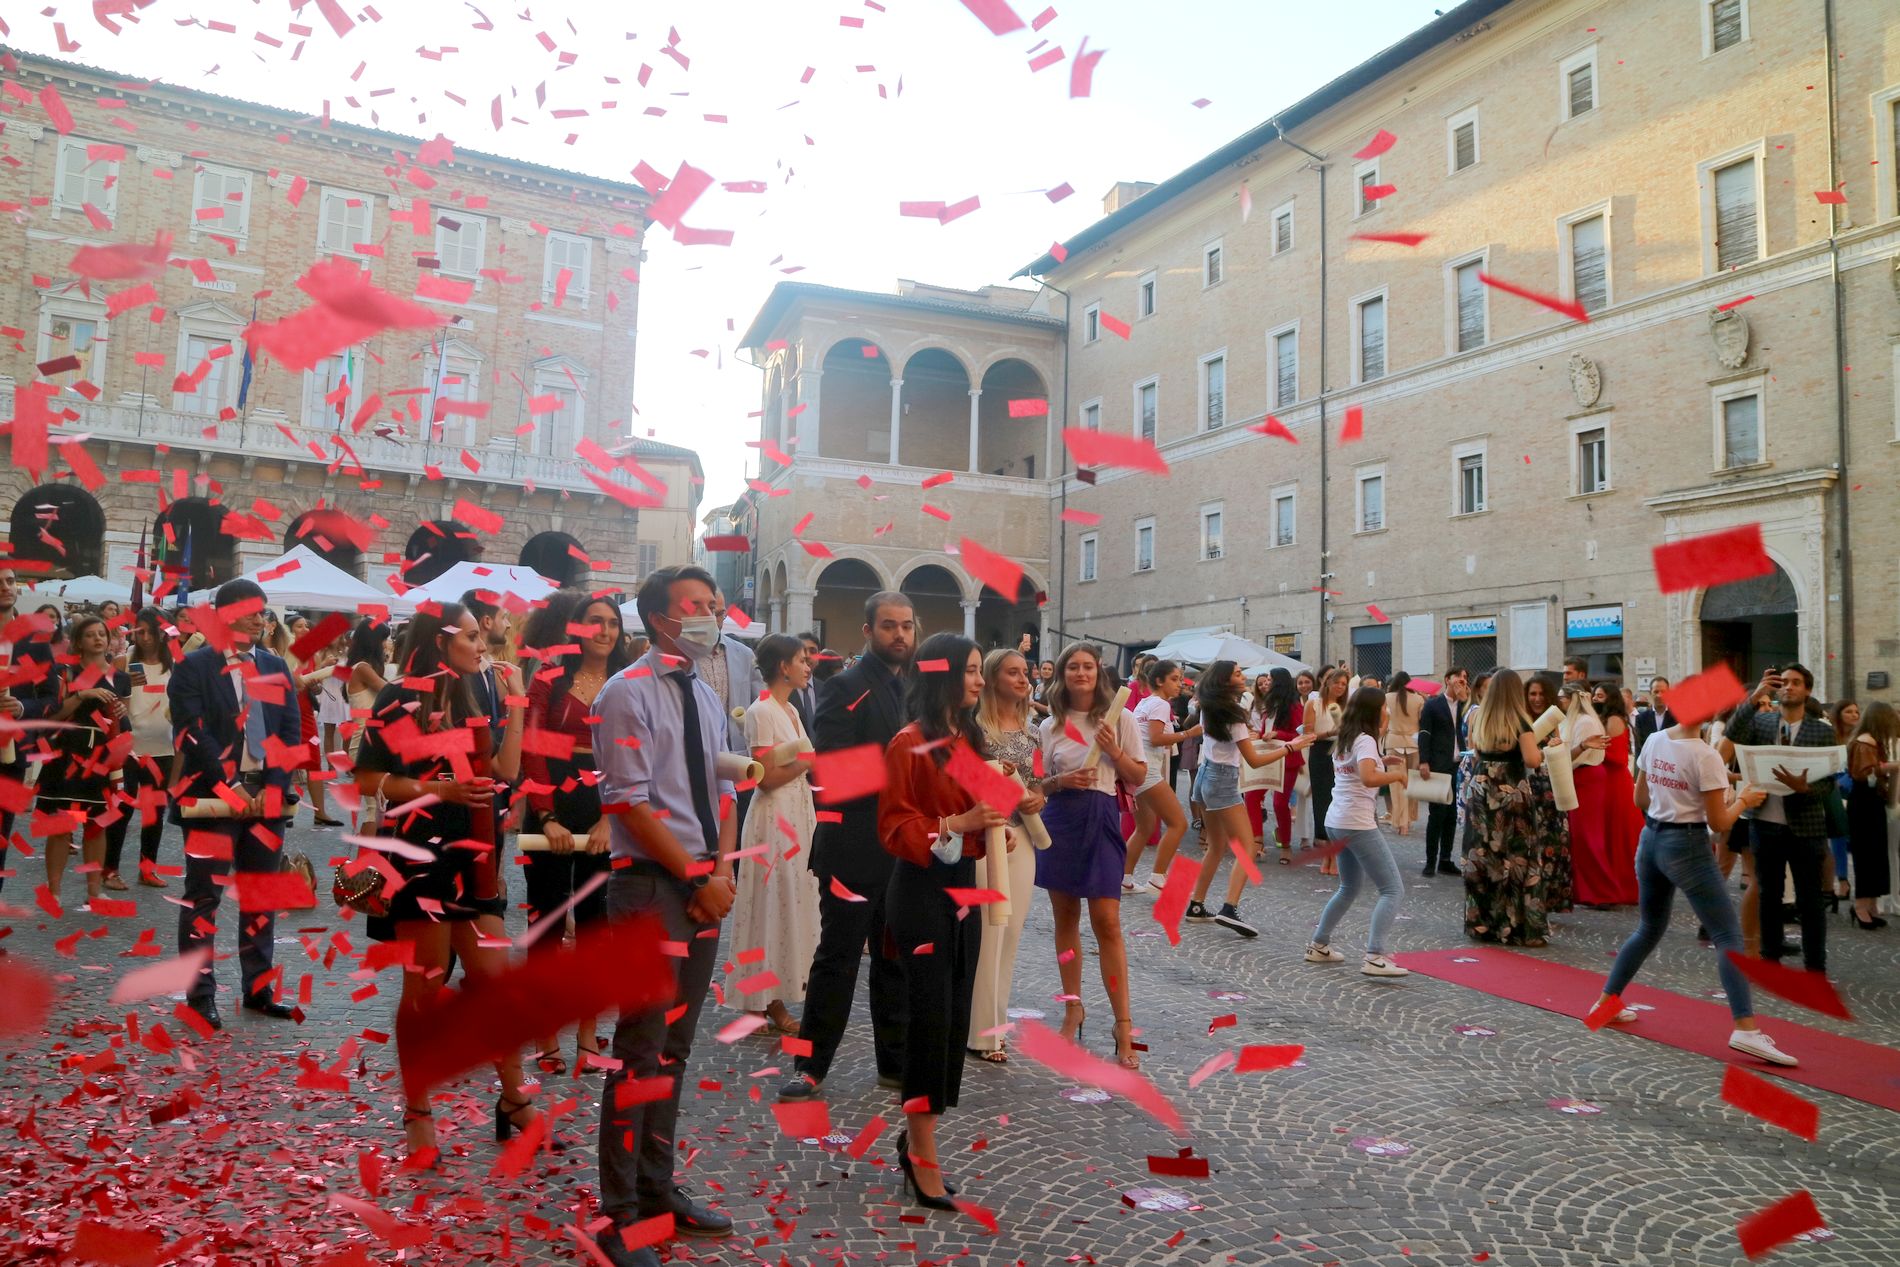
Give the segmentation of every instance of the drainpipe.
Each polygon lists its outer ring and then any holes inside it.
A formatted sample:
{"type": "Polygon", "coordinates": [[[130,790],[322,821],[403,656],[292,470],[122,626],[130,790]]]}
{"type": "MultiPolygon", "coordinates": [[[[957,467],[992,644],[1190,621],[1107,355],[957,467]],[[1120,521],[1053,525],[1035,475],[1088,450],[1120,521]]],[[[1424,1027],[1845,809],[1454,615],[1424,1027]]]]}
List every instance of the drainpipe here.
{"type": "MultiPolygon", "coordinates": [[[[1845,363],[1845,302],[1839,250],[1840,212],[1838,204],[1829,204],[1830,279],[1833,305],[1836,400],[1837,484],[1834,492],[1840,567],[1841,681],[1829,685],[1835,698],[1852,698],[1855,688],[1856,676],[1853,575],[1850,536],[1850,509],[1848,391],[1845,363]]],[[[1839,147],[1838,88],[1834,0],[1824,0],[1824,57],[1827,83],[1828,163],[1828,189],[1838,185],[1839,147]]]]}
{"type": "MultiPolygon", "coordinates": [[[[1064,302],[1064,319],[1062,349],[1061,425],[1057,432],[1067,425],[1070,387],[1070,310],[1072,303],[1071,294],[1045,281],[1040,284],[1046,289],[1062,295],[1064,302]]],[[[1066,559],[1067,519],[1059,519],[1059,549],[1054,563],[1058,577],[1057,618],[1054,628],[1058,631],[1066,625],[1066,559]]],[[[1059,482],[1059,509],[1065,513],[1067,508],[1067,467],[1066,450],[1059,445],[1059,452],[1063,454],[1061,461],[1055,464],[1053,473],[1059,482]]],[[[1048,648],[1043,648],[1043,657],[1048,658],[1048,648]]]]}
{"type": "Polygon", "coordinates": [[[1319,235],[1319,411],[1317,431],[1319,450],[1320,571],[1318,584],[1319,612],[1318,657],[1313,662],[1322,667],[1330,662],[1327,652],[1328,621],[1328,588],[1333,575],[1327,568],[1329,557],[1329,517],[1327,395],[1328,262],[1327,169],[1325,157],[1286,137],[1277,116],[1269,120],[1279,140],[1309,157],[1319,178],[1318,205],[1319,235]]]}

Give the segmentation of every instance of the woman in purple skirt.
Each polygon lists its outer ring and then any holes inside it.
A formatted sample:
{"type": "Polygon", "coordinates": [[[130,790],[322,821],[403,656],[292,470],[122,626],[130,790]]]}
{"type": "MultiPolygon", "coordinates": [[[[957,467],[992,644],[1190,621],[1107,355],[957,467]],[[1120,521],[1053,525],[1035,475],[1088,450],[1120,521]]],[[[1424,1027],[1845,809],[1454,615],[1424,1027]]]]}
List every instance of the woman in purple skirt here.
{"type": "Polygon", "coordinates": [[[1042,789],[1048,800],[1041,814],[1053,843],[1036,857],[1036,884],[1050,893],[1065,1011],[1062,1033],[1071,1040],[1078,1036],[1085,1016],[1081,1000],[1080,916],[1086,899],[1104,981],[1115,1016],[1114,1034],[1119,1064],[1129,1069],[1139,1068],[1129,1004],[1126,957],[1120,918],[1121,881],[1127,856],[1115,794],[1117,779],[1138,787],[1147,769],[1135,720],[1125,708],[1112,720],[1107,715],[1114,698],[1095,647],[1073,643],[1057,657],[1054,681],[1044,697],[1051,714],[1041,725],[1042,789]],[[1092,764],[1084,765],[1092,743],[1097,753],[1092,764]]]}

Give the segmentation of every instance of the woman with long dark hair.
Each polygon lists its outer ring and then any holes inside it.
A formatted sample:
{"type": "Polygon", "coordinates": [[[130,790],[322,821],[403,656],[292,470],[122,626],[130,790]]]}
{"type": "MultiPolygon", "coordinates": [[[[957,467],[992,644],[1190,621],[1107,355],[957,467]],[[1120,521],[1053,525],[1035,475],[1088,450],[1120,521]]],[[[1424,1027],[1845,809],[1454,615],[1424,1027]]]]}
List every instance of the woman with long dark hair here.
{"type": "Polygon", "coordinates": [[[1546,945],[1552,891],[1557,871],[1553,825],[1540,807],[1552,798],[1542,750],[1534,736],[1523,682],[1513,670],[1501,669],[1494,674],[1469,733],[1476,755],[1472,776],[1460,794],[1466,817],[1466,935],[1481,940],[1534,947],[1546,945]]]}
{"type": "MultiPolygon", "coordinates": [[[[1303,733],[1312,738],[1312,750],[1307,766],[1312,804],[1314,840],[1328,840],[1325,823],[1331,800],[1333,775],[1332,746],[1342,716],[1350,675],[1341,664],[1323,671],[1313,695],[1308,698],[1303,717],[1303,733]]],[[[1321,875],[1337,875],[1336,856],[1328,855],[1321,861],[1321,875]]]]}
{"type": "Polygon", "coordinates": [[[892,739],[885,752],[886,785],[879,798],[878,831],[882,846],[897,859],[886,892],[886,934],[895,947],[910,1011],[902,1077],[906,1125],[896,1141],[899,1164],[918,1205],[934,1210],[954,1210],[950,1189],[939,1167],[938,1118],[958,1103],[983,914],[973,909],[960,919],[960,905],[948,890],[974,888],[975,859],[985,854],[987,829],[1006,828],[1006,817],[987,804],[978,802],[945,770],[955,752],[985,758],[985,741],[974,715],[983,687],[981,655],[973,641],[942,632],[923,641],[907,671],[907,725],[892,739]],[[947,666],[920,671],[919,665],[947,666]]]}
{"type": "Polygon", "coordinates": [[[1112,720],[1107,714],[1114,698],[1096,648],[1079,642],[1066,647],[1057,658],[1055,683],[1046,696],[1052,714],[1040,726],[1044,794],[1049,798],[1042,814],[1053,844],[1036,855],[1036,884],[1050,894],[1065,1007],[1064,1036],[1075,1038],[1086,1016],[1080,997],[1082,971],[1080,921],[1085,901],[1097,944],[1101,973],[1113,1008],[1118,1061],[1126,1068],[1139,1067],[1129,1003],[1125,948],[1120,915],[1120,886],[1127,856],[1116,803],[1117,780],[1139,786],[1147,770],[1134,717],[1125,710],[1112,720]],[[1070,729],[1094,743],[1077,741],[1070,729]]]}
{"type": "MultiPolygon", "coordinates": [[[[1268,689],[1259,711],[1262,738],[1270,737],[1281,745],[1289,745],[1299,734],[1303,719],[1303,700],[1296,681],[1288,670],[1277,667],[1270,671],[1268,689]]],[[[1292,828],[1295,781],[1305,767],[1304,753],[1289,749],[1281,787],[1273,793],[1273,810],[1276,842],[1282,866],[1289,864],[1293,841],[1292,828]]]]}
{"type": "MultiPolygon", "coordinates": [[[[1378,787],[1396,787],[1408,777],[1409,765],[1404,754],[1380,754],[1379,735],[1391,732],[1389,696],[1376,687],[1362,687],[1349,698],[1334,745],[1335,791],[1326,822],[1330,840],[1342,842],[1339,886],[1327,904],[1303,956],[1308,963],[1342,962],[1345,956],[1331,947],[1331,936],[1341,918],[1354,903],[1364,878],[1370,878],[1378,892],[1361,971],[1370,977],[1396,977],[1410,974],[1386,956],[1386,937],[1399,910],[1404,888],[1388,845],[1377,824],[1376,797],[1378,787]]],[[[1404,685],[1395,677],[1395,696],[1404,685]]]]}
{"type": "Polygon", "coordinates": [[[156,871],[156,860],[166,824],[174,746],[167,687],[174,662],[171,647],[172,635],[156,607],[145,607],[134,618],[127,655],[127,725],[134,736],[131,751],[123,766],[123,817],[108,830],[105,887],[125,888],[120,872],[123,844],[134,820],[140,827],[139,884],[150,887],[167,887],[167,882],[156,871]]]}
{"type": "MultiPolygon", "coordinates": [[[[632,663],[623,633],[619,604],[608,596],[575,602],[571,617],[557,634],[561,641],[546,648],[527,695],[526,729],[542,740],[523,749],[526,798],[522,832],[546,837],[546,851],[523,852],[528,915],[531,924],[558,909],[609,868],[610,825],[600,800],[590,718],[598,695],[610,679],[632,663]],[[566,756],[548,756],[550,735],[571,746],[566,756]]],[[[604,882],[574,904],[571,913],[576,936],[607,914],[604,882]]],[[[568,1071],[556,1034],[538,1041],[536,1060],[539,1071],[556,1077],[568,1071]]],[[[602,1053],[593,1021],[581,1021],[576,1032],[576,1069],[585,1068],[602,1053]]],[[[557,950],[562,937],[552,932],[533,943],[529,952],[557,950]]]]}
{"type": "Polygon", "coordinates": [[[1576,765],[1572,773],[1579,807],[1567,815],[1576,900],[1587,906],[1600,908],[1634,904],[1640,899],[1636,857],[1644,820],[1635,803],[1635,787],[1630,767],[1631,737],[1627,706],[1621,691],[1597,689],[1590,707],[1602,731],[1584,740],[1587,750],[1602,751],[1602,761],[1576,765]]]}
{"type": "Polygon", "coordinates": [[[36,789],[36,815],[63,820],[66,826],[47,835],[45,861],[48,890],[57,901],[76,830],[82,837],[82,860],[92,867],[86,874],[87,908],[103,891],[106,829],[100,822],[110,805],[113,776],[132,745],[123,728],[131,682],[124,672],[115,672],[108,657],[109,631],[104,620],[94,614],[75,619],[68,632],[77,663],[55,666],[58,705],[50,715],[53,721],[72,723],[71,728],[52,732],[53,757],[44,763],[36,789]]]}
{"type": "Polygon", "coordinates": [[[1852,867],[1852,918],[1859,929],[1872,932],[1888,924],[1878,913],[1878,900],[1892,893],[1892,878],[1888,843],[1892,833],[1889,806],[1893,804],[1893,783],[1900,774],[1900,717],[1890,703],[1875,701],[1867,704],[1847,746],[1848,775],[1852,782],[1846,806],[1852,867]]]}
{"type": "Polygon", "coordinates": [[[1238,904],[1246,884],[1246,871],[1237,860],[1232,869],[1224,904],[1210,916],[1204,902],[1222,860],[1236,848],[1251,860],[1258,845],[1252,837],[1239,788],[1239,768],[1243,760],[1253,769],[1282,760],[1314,742],[1306,737],[1287,744],[1256,744],[1240,699],[1246,679],[1234,661],[1215,661],[1200,677],[1196,690],[1207,748],[1193,795],[1205,806],[1202,857],[1193,897],[1186,910],[1185,919],[1196,923],[1215,922],[1245,938],[1257,937],[1259,931],[1240,916],[1238,904]]]}
{"type": "MultiPolygon", "coordinates": [[[[1824,887],[1829,896],[1830,911],[1837,911],[1841,900],[1849,896],[1849,873],[1851,857],[1850,836],[1830,837],[1824,877],[1824,887]]],[[[1834,728],[1837,741],[1844,746],[1851,742],[1862,719],[1862,709],[1855,700],[1845,699],[1835,702],[1827,711],[1834,728]]],[[[1851,794],[1851,779],[1844,773],[1837,777],[1843,799],[1851,794]]]]}
{"type": "MultiPolygon", "coordinates": [[[[403,975],[396,1030],[398,1063],[402,1061],[405,1034],[425,1020],[446,980],[452,952],[471,976],[493,976],[506,967],[503,897],[498,872],[499,835],[494,810],[497,778],[511,780],[517,775],[522,743],[520,713],[514,709],[504,742],[491,763],[489,742],[469,724],[487,719],[475,702],[468,680],[482,669],[486,641],[476,621],[460,603],[447,603],[411,619],[400,648],[396,678],[376,693],[355,769],[358,792],[388,806],[376,833],[396,837],[428,855],[425,861],[395,853],[383,857],[404,882],[386,902],[395,938],[412,946],[412,965],[403,975]],[[464,748],[438,743],[436,736],[469,736],[464,748]]],[[[529,1125],[537,1114],[525,1086],[518,1052],[493,1062],[502,1088],[493,1116],[498,1141],[529,1125]]],[[[435,1165],[436,1143],[432,1107],[426,1098],[406,1104],[404,1122],[411,1160],[424,1167],[435,1165]]]]}
{"type": "Polygon", "coordinates": [[[1159,822],[1163,831],[1147,885],[1157,895],[1165,886],[1166,872],[1186,831],[1187,820],[1168,777],[1170,750],[1202,734],[1199,724],[1181,732],[1174,727],[1173,703],[1183,688],[1181,667],[1173,661],[1150,658],[1147,668],[1149,694],[1133,710],[1148,772],[1135,792],[1134,831],[1127,837],[1123,892],[1138,891],[1134,878],[1144,848],[1159,822]]]}
{"type": "MultiPolygon", "coordinates": [[[[325,725],[324,751],[337,751],[330,744],[338,741],[353,752],[360,752],[369,716],[379,693],[388,685],[390,625],[366,615],[359,620],[349,639],[344,656],[347,674],[340,687],[345,693],[344,721],[334,729],[325,725]]],[[[373,799],[361,803],[360,822],[375,822],[381,808],[373,799]]]]}

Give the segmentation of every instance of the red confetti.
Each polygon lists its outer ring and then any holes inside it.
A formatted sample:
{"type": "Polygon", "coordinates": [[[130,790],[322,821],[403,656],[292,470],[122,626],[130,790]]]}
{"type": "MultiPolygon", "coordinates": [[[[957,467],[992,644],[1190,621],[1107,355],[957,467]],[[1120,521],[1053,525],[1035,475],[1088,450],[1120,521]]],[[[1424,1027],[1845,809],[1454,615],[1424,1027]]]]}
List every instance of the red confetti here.
{"type": "Polygon", "coordinates": [[[1365,147],[1352,155],[1357,160],[1368,160],[1382,155],[1391,149],[1398,138],[1384,129],[1380,129],[1365,147]]]}
{"type": "Polygon", "coordinates": [[[1738,1237],[1744,1253],[1750,1259],[1759,1258],[1778,1246],[1803,1233],[1825,1228],[1826,1224],[1808,1191],[1804,1189],[1793,1193],[1764,1210],[1742,1221],[1738,1226],[1738,1237]]]}
{"type": "Polygon", "coordinates": [[[1347,406],[1339,439],[1340,445],[1356,442],[1363,438],[1363,407],[1358,405],[1347,406]]]}
{"type": "Polygon", "coordinates": [[[778,1101],[773,1104],[772,1111],[783,1134],[798,1139],[813,1138],[822,1139],[832,1133],[827,1104],[818,1098],[804,1101],[778,1101]]]}
{"type": "Polygon", "coordinates": [[[1718,661],[1711,669],[1677,683],[1669,693],[1668,700],[1669,709],[1681,725],[1694,727],[1725,712],[1746,697],[1747,688],[1726,662],[1718,661]]]}
{"type": "Polygon", "coordinates": [[[750,539],[744,535],[710,535],[702,539],[702,545],[709,552],[723,552],[748,553],[751,547],[750,539]]]}
{"type": "Polygon", "coordinates": [[[1407,232],[1392,232],[1390,233],[1363,233],[1351,235],[1352,240],[1380,243],[1396,244],[1408,247],[1416,247],[1429,238],[1430,234],[1407,232]]]}
{"type": "Polygon", "coordinates": [[[1006,556],[990,550],[965,536],[959,543],[959,555],[966,570],[983,584],[1009,602],[1013,602],[1018,598],[1023,572],[1022,566],[1006,556]]]}
{"type": "Polygon", "coordinates": [[[1027,24],[1011,7],[1005,0],[962,0],[963,5],[986,26],[992,35],[1002,36],[1024,28],[1027,24]]]}
{"type": "Polygon", "coordinates": [[[1481,271],[1478,275],[1482,283],[1495,289],[1523,298],[1581,322],[1588,322],[1590,317],[1580,302],[1538,292],[1508,282],[1481,271]]]}
{"type": "Polygon", "coordinates": [[[813,754],[811,780],[818,803],[825,805],[837,805],[872,795],[882,790],[886,782],[883,747],[877,744],[865,744],[852,747],[813,754]]]}
{"type": "Polygon", "coordinates": [[[1290,443],[1299,443],[1298,439],[1285,424],[1272,415],[1268,415],[1262,423],[1251,426],[1248,430],[1256,431],[1264,435],[1282,439],[1290,443]]]}
{"type": "Polygon", "coordinates": [[[1123,467],[1166,475],[1170,468],[1152,440],[1082,428],[1066,428],[1063,433],[1064,444],[1079,467],[1123,467]]]}
{"type": "Polygon", "coordinates": [[[1180,923],[1192,898],[1192,892],[1198,878],[1199,863],[1184,857],[1176,857],[1171,863],[1163,890],[1152,909],[1152,916],[1165,932],[1171,945],[1180,945],[1180,923]]]}
{"type": "Polygon", "coordinates": [[[1652,559],[1660,592],[1665,594],[1743,580],[1774,573],[1776,565],[1766,553],[1760,523],[1751,523],[1733,528],[1652,547],[1652,559]]]}
{"type": "Polygon", "coordinates": [[[1721,1094],[1724,1102],[1762,1120],[1812,1142],[1818,1138],[1819,1105],[1787,1090],[1777,1082],[1757,1075],[1738,1065],[1729,1065],[1726,1069],[1721,1094]]]}
{"type": "MultiPolygon", "coordinates": [[[[1813,972],[1731,951],[1727,956],[1756,986],[1776,996],[1822,1014],[1850,1021],[1855,1019],[1824,972],[1813,972]]],[[[1669,701],[1674,705],[1676,693],[1672,690],[1669,701]]]]}
{"type": "MultiPolygon", "coordinates": [[[[1624,1005],[1619,995],[1609,995],[1583,1018],[1586,1027],[1594,1032],[1600,1030],[1616,1017],[1623,1009],[1624,1005]]],[[[1673,692],[1670,699],[1673,705],[1674,699],[1673,692]]]]}
{"type": "Polygon", "coordinates": [[[1233,1070],[1238,1074],[1256,1072],[1289,1067],[1304,1054],[1304,1045],[1256,1045],[1241,1047],[1233,1070]]]}

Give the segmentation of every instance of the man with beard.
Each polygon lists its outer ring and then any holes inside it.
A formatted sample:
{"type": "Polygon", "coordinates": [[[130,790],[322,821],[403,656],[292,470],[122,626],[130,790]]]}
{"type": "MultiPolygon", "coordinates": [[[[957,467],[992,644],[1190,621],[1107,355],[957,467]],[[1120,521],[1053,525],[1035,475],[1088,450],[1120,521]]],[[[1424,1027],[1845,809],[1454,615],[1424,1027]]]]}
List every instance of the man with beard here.
{"type": "MultiPolygon", "coordinates": [[[[809,864],[822,882],[820,936],[809,975],[800,1036],[811,1043],[810,1054],[796,1058],[796,1073],[778,1092],[781,1100],[807,1100],[818,1094],[848,1023],[866,938],[871,948],[869,991],[879,1086],[900,1088],[907,1009],[900,968],[885,957],[885,893],[894,862],[878,840],[878,796],[873,794],[836,806],[842,821],[818,823],[809,864]],[[862,901],[840,896],[841,888],[862,901]]],[[[906,722],[903,677],[917,639],[912,600],[897,591],[881,591],[867,599],[864,618],[865,652],[856,663],[824,683],[817,702],[813,743],[818,753],[874,745],[879,756],[906,722]]]]}

